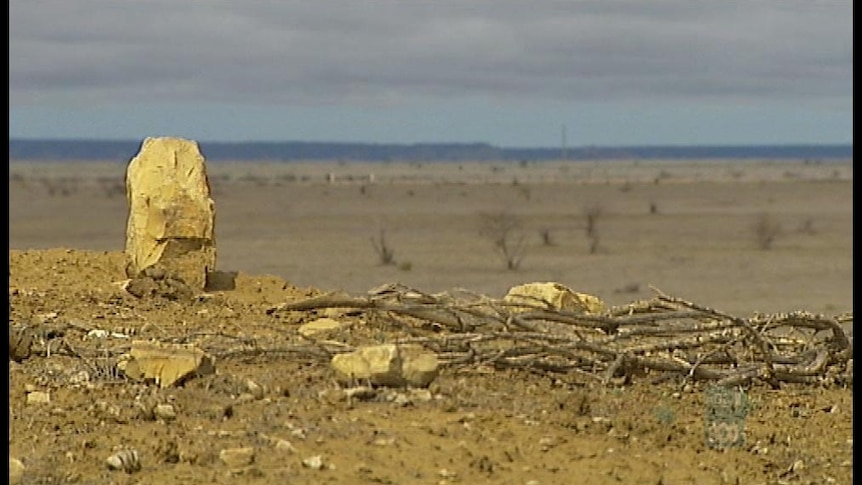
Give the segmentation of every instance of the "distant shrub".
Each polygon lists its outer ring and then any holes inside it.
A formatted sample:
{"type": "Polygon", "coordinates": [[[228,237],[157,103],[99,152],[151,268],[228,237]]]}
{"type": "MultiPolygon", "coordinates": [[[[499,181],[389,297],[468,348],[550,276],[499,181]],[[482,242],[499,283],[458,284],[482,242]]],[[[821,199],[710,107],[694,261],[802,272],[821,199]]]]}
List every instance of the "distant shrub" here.
{"type": "Polygon", "coordinates": [[[384,229],[380,229],[378,237],[372,237],[371,242],[372,246],[377,254],[380,265],[391,265],[395,264],[394,255],[394,249],[389,246],[387,242],[384,229]]]}
{"type": "Polygon", "coordinates": [[[764,250],[768,250],[772,248],[776,240],[783,232],[780,222],[771,214],[765,213],[758,216],[752,227],[752,231],[754,235],[756,243],[759,249],[764,250]]]}
{"type": "Polygon", "coordinates": [[[544,246],[556,246],[555,242],[552,236],[552,232],[550,228],[542,228],[539,232],[544,246]]]}
{"type": "Polygon", "coordinates": [[[506,211],[497,213],[481,215],[480,235],[491,240],[495,249],[509,270],[515,270],[519,268],[527,249],[521,221],[517,216],[506,211]]]}
{"type": "Polygon", "coordinates": [[[604,212],[602,205],[595,203],[584,208],[583,213],[585,221],[585,232],[590,244],[589,245],[589,250],[590,254],[595,254],[599,251],[600,239],[597,227],[599,219],[600,219],[604,212]]]}

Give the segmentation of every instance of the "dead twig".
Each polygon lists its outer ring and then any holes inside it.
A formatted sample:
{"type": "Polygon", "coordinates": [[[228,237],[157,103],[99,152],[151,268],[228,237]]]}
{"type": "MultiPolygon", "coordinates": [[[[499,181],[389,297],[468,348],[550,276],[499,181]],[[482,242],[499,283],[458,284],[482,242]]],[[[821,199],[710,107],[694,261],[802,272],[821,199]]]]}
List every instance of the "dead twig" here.
{"type": "Polygon", "coordinates": [[[603,383],[627,382],[639,375],[678,375],[684,379],[703,380],[735,385],[760,381],[777,388],[782,382],[829,383],[831,366],[845,367],[852,354],[852,343],[841,327],[852,320],[852,313],[833,318],[801,312],[742,318],[654,290],[658,296],[598,315],[557,310],[545,302],[515,303],[468,293],[431,295],[400,285],[384,285],[363,298],[332,294],[280,305],[270,309],[269,314],[285,311],[307,311],[325,308],[349,308],[357,312],[382,313],[397,321],[399,330],[406,337],[393,339],[398,343],[419,343],[435,352],[444,366],[508,368],[519,368],[536,372],[570,373],[593,378],[603,383]]]}

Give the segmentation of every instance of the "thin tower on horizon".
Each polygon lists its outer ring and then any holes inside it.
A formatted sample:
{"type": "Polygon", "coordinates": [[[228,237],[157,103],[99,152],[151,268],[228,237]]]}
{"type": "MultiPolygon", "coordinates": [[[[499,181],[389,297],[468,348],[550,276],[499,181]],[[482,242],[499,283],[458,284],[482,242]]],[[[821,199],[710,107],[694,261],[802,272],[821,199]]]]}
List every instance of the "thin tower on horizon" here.
{"type": "Polygon", "coordinates": [[[567,158],[567,129],[566,124],[561,124],[561,159],[565,161],[567,158]]]}

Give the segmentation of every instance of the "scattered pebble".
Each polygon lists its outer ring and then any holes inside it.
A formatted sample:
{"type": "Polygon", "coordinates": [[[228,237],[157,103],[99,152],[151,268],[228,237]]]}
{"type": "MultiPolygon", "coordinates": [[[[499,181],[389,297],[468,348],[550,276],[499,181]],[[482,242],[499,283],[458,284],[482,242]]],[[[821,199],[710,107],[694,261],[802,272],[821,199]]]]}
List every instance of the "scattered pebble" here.
{"type": "Polygon", "coordinates": [[[376,446],[389,446],[394,444],[396,440],[394,437],[382,438],[382,437],[376,439],[372,441],[372,444],[376,446]]]}
{"type": "Polygon", "coordinates": [[[27,404],[45,404],[50,403],[50,396],[48,392],[42,391],[34,391],[28,393],[26,400],[27,404]]]}
{"type": "Polygon", "coordinates": [[[89,372],[85,370],[82,370],[72,375],[69,379],[70,384],[80,384],[85,383],[90,381],[91,379],[89,372]]]}
{"type": "Polygon", "coordinates": [[[345,396],[350,399],[367,400],[373,399],[377,396],[377,392],[373,387],[367,386],[358,386],[356,387],[348,388],[343,391],[345,396]]]}
{"type": "Polygon", "coordinates": [[[141,469],[141,464],[139,454],[137,450],[131,449],[129,450],[123,450],[113,454],[106,459],[106,463],[109,469],[114,470],[121,470],[131,474],[141,469]]]}
{"type": "Polygon", "coordinates": [[[255,451],[253,447],[245,447],[241,448],[232,448],[220,450],[219,457],[221,461],[231,468],[239,468],[253,464],[255,457],[255,451]]]}
{"type": "Polygon", "coordinates": [[[255,400],[259,400],[263,399],[264,395],[264,391],[263,387],[258,384],[251,379],[247,379],[245,383],[246,388],[251,395],[252,395],[255,400]]]}
{"type": "Polygon", "coordinates": [[[315,455],[310,457],[309,457],[302,460],[302,464],[303,466],[314,470],[318,470],[322,469],[324,465],[323,460],[321,455],[315,455]]]}
{"type": "Polygon", "coordinates": [[[447,479],[453,479],[457,477],[457,473],[444,468],[438,471],[438,475],[442,478],[447,479]]]}
{"type": "Polygon", "coordinates": [[[283,439],[278,439],[275,443],[275,449],[281,451],[292,453],[297,452],[297,449],[293,446],[291,442],[283,439]]]}
{"type": "Polygon", "coordinates": [[[158,404],[153,409],[153,414],[156,418],[161,419],[167,421],[176,419],[177,414],[173,406],[169,404],[158,404]]]}
{"type": "Polygon", "coordinates": [[[9,459],[9,481],[10,485],[17,485],[23,483],[23,476],[26,469],[22,462],[19,460],[10,456],[9,459]]]}

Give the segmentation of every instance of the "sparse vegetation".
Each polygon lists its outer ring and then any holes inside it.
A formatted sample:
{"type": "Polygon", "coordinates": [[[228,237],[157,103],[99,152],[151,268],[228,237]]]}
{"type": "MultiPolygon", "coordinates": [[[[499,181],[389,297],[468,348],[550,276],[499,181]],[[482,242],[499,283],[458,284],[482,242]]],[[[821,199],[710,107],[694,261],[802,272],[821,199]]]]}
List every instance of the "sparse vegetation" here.
{"type": "Polygon", "coordinates": [[[531,199],[531,188],[521,183],[516,176],[512,182],[512,186],[517,189],[521,197],[528,201],[531,199]]]}
{"type": "Polygon", "coordinates": [[[776,239],[780,236],[783,231],[780,223],[772,214],[764,213],[758,216],[752,227],[757,247],[762,250],[768,250],[773,248],[776,239]]]}
{"type": "Polygon", "coordinates": [[[397,268],[401,271],[406,271],[404,272],[411,271],[413,267],[413,266],[412,262],[406,261],[404,262],[398,263],[397,268]]]}
{"type": "Polygon", "coordinates": [[[104,177],[96,180],[100,191],[104,197],[109,198],[121,197],[126,195],[126,188],[124,179],[120,178],[104,177]]]}
{"type": "Polygon", "coordinates": [[[805,234],[811,235],[816,234],[817,230],[814,226],[814,218],[806,218],[801,222],[799,227],[798,232],[805,234]]]}
{"type": "Polygon", "coordinates": [[[540,235],[542,242],[544,246],[556,246],[555,242],[552,236],[552,230],[548,227],[540,229],[540,235]]]}
{"type": "Polygon", "coordinates": [[[597,202],[586,207],[583,212],[585,221],[585,232],[589,242],[589,250],[590,254],[595,254],[599,251],[600,240],[597,228],[598,221],[604,213],[602,206],[597,202]]]}
{"type": "Polygon", "coordinates": [[[526,253],[526,239],[520,218],[506,210],[501,212],[481,215],[480,235],[492,241],[495,249],[509,270],[518,270],[526,253]]]}
{"type": "Polygon", "coordinates": [[[386,239],[385,229],[380,229],[378,236],[371,238],[372,247],[373,247],[378,257],[379,263],[382,265],[391,265],[395,264],[394,254],[394,250],[388,243],[386,239]]]}
{"type": "Polygon", "coordinates": [[[64,177],[54,178],[44,177],[39,180],[48,193],[50,197],[60,196],[67,197],[78,193],[81,179],[76,177],[64,177]]]}

